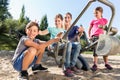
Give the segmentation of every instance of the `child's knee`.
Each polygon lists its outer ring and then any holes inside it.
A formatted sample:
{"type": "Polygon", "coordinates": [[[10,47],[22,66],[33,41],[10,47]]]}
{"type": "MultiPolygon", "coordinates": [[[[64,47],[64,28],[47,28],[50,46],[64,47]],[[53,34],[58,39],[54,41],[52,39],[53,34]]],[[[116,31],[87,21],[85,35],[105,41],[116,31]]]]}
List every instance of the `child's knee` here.
{"type": "Polygon", "coordinates": [[[108,58],[108,56],[103,56],[103,58],[108,58]]]}
{"type": "Polygon", "coordinates": [[[37,53],[37,49],[36,49],[32,47],[31,46],[28,50],[28,54],[30,55],[34,55],[34,57],[37,53]]]}

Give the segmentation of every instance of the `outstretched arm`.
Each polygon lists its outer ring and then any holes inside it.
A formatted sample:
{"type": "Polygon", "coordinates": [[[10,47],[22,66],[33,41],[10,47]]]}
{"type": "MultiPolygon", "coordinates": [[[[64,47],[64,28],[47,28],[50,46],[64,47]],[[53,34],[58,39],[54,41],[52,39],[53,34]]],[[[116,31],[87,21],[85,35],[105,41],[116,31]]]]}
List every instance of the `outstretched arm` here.
{"type": "Polygon", "coordinates": [[[43,43],[46,47],[49,46],[49,45],[57,42],[60,41],[60,38],[57,37],[57,38],[52,39],[44,43],[43,43]]]}
{"type": "Polygon", "coordinates": [[[39,50],[43,50],[44,49],[51,44],[59,41],[61,39],[57,37],[57,38],[52,39],[46,42],[42,43],[39,44],[32,41],[33,40],[28,39],[24,41],[24,44],[29,47],[33,47],[39,50]]]}
{"type": "Polygon", "coordinates": [[[40,29],[39,31],[39,35],[47,35],[49,32],[47,29],[42,31],[40,29]]]}

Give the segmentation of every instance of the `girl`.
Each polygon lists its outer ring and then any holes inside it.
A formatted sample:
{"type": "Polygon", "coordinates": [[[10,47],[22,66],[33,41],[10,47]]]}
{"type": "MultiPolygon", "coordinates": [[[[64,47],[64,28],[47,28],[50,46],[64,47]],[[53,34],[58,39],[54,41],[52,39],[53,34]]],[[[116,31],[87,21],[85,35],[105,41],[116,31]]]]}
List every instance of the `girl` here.
{"type": "MultiPolygon", "coordinates": [[[[94,17],[95,15],[96,19],[91,21],[90,26],[88,32],[89,37],[93,42],[97,40],[98,39],[100,34],[104,34],[104,30],[103,29],[104,27],[107,23],[108,22],[107,19],[103,18],[102,15],[103,11],[102,7],[97,7],[94,12],[94,17]]],[[[98,70],[97,69],[98,56],[97,55],[95,49],[97,47],[94,47],[93,54],[94,52],[93,56],[94,56],[93,62],[94,60],[94,64],[91,69],[94,71],[98,70]]],[[[113,69],[108,63],[108,56],[103,56],[104,61],[105,63],[105,67],[110,70],[113,69]]]]}
{"type": "Polygon", "coordinates": [[[64,31],[63,26],[63,18],[61,14],[57,14],[55,17],[55,26],[57,27],[49,27],[45,30],[43,31],[39,30],[39,35],[46,35],[50,33],[51,35],[50,39],[51,37],[51,39],[56,37],[58,33],[59,33],[64,31]]]}

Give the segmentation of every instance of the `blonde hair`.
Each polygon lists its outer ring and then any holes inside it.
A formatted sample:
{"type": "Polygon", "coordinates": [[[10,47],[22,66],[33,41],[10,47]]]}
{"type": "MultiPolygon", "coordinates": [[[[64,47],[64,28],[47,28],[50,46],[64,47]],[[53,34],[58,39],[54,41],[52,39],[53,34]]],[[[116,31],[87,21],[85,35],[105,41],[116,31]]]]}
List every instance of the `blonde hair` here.
{"type": "Polygon", "coordinates": [[[59,18],[63,21],[63,16],[60,14],[58,14],[54,17],[56,18],[54,19],[59,18]]]}

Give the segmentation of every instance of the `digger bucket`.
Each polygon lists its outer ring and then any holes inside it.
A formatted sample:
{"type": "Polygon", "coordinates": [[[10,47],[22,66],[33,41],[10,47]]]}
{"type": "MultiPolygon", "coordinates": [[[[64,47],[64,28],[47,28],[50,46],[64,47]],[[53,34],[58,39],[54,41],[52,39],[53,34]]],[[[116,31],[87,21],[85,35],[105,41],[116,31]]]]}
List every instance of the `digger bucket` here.
{"type": "Polygon", "coordinates": [[[97,55],[101,56],[114,55],[118,53],[120,53],[120,41],[117,37],[106,35],[100,35],[97,46],[96,51],[97,55]]]}
{"type": "Polygon", "coordinates": [[[117,28],[113,27],[111,27],[110,32],[108,34],[113,36],[113,35],[117,34],[118,30],[117,28]]]}

